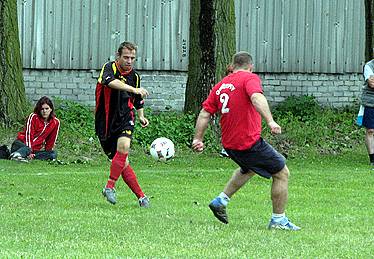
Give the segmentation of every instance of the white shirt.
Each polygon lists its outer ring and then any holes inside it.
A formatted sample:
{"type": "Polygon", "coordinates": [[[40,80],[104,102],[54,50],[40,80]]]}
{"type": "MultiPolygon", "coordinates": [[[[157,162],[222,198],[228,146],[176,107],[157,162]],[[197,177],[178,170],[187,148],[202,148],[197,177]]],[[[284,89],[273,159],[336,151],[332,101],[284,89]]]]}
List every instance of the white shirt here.
{"type": "Polygon", "coordinates": [[[364,67],[364,78],[366,82],[371,76],[374,76],[374,72],[368,64],[368,62],[364,67]]]}

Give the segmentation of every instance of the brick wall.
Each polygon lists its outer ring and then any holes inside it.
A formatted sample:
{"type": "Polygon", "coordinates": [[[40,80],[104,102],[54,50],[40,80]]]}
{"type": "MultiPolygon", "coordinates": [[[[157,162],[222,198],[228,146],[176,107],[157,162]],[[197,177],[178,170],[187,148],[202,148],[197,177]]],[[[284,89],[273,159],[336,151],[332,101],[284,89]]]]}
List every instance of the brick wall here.
{"type": "MultiPolygon", "coordinates": [[[[86,71],[88,70],[36,70],[24,69],[24,82],[27,97],[34,103],[41,97],[45,95],[53,97],[58,97],[79,102],[94,107],[95,105],[95,91],[97,79],[100,71],[96,70],[86,71]]],[[[170,110],[182,111],[184,106],[184,96],[187,78],[186,73],[181,72],[139,71],[142,80],[140,85],[149,91],[150,95],[146,100],[146,106],[151,107],[152,109],[161,111],[170,110]]]]}
{"type": "Polygon", "coordinates": [[[304,95],[310,95],[315,96],[317,101],[322,105],[327,106],[338,107],[349,106],[353,104],[360,98],[363,84],[363,78],[361,74],[354,73],[356,74],[261,74],[265,94],[270,103],[276,104],[282,101],[289,96],[293,95],[297,96],[304,95]]]}
{"type": "MultiPolygon", "coordinates": [[[[360,97],[363,80],[361,74],[289,74],[279,73],[281,74],[259,74],[263,81],[263,86],[265,94],[271,105],[281,102],[290,95],[312,95],[316,97],[317,101],[323,105],[336,107],[340,107],[353,104],[360,97]]],[[[96,83],[99,72],[98,70],[86,71],[88,70],[36,70],[24,69],[24,80],[27,97],[34,102],[44,95],[53,96],[76,101],[93,107],[95,104],[95,91],[96,83]]],[[[139,71],[142,78],[142,86],[148,90],[150,94],[146,101],[146,106],[159,111],[171,110],[182,111],[184,106],[184,98],[187,76],[186,72],[151,71],[139,71]]]]}

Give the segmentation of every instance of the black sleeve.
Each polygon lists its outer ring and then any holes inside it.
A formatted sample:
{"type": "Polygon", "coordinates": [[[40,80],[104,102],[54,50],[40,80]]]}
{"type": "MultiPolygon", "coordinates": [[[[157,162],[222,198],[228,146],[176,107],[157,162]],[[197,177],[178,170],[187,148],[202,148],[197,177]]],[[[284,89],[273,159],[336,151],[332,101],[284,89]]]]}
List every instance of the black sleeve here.
{"type": "MultiPolygon", "coordinates": [[[[138,110],[144,107],[144,99],[140,96],[142,95],[135,95],[134,106],[136,109],[137,110],[138,110]]],[[[140,78],[139,74],[135,73],[135,86],[136,88],[140,88],[140,78]]]]}
{"type": "Polygon", "coordinates": [[[100,81],[98,82],[104,85],[107,85],[112,81],[116,79],[114,75],[113,67],[112,67],[114,63],[112,62],[107,62],[107,63],[103,65],[98,81],[100,81]]]}

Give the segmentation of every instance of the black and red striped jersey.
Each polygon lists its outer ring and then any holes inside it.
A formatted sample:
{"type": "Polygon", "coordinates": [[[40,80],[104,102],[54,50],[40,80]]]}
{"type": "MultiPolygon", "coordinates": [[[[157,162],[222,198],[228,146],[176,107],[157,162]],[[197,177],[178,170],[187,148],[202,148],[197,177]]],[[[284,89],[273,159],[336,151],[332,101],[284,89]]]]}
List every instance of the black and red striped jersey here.
{"type": "Polygon", "coordinates": [[[126,91],[113,89],[108,86],[110,82],[116,79],[136,88],[140,88],[140,75],[133,69],[127,72],[121,72],[117,66],[115,61],[105,63],[101,70],[96,87],[96,92],[95,127],[96,133],[100,140],[103,141],[111,137],[120,134],[129,125],[134,125],[135,121],[135,109],[137,110],[143,108],[144,102],[140,95],[133,94],[126,91]]]}

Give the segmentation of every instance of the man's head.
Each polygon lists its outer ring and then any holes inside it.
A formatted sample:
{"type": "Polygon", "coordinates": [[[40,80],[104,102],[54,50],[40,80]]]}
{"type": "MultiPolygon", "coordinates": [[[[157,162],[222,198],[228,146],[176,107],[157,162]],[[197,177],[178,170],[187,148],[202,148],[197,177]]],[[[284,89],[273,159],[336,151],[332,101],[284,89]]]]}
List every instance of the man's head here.
{"type": "Polygon", "coordinates": [[[242,69],[244,70],[248,70],[252,72],[254,67],[253,62],[251,55],[247,52],[243,51],[241,51],[235,54],[234,55],[232,59],[232,63],[234,70],[238,70],[242,69]]]}
{"type": "Polygon", "coordinates": [[[128,42],[122,42],[119,47],[117,51],[117,64],[125,71],[129,71],[132,69],[135,62],[136,56],[137,47],[134,43],[128,42]]]}

